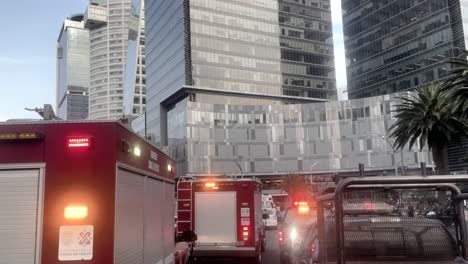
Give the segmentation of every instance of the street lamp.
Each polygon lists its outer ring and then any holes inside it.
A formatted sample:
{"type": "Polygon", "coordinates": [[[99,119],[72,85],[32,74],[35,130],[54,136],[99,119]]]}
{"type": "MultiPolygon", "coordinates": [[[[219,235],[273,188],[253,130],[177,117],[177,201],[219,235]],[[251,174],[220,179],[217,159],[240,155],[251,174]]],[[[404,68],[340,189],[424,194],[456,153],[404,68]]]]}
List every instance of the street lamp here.
{"type": "MultiPolygon", "coordinates": [[[[379,133],[373,132],[369,133],[370,134],[377,135],[379,136],[389,144],[393,151],[394,156],[395,158],[395,152],[396,154],[397,150],[394,145],[394,142],[393,142],[385,135],[379,133]]],[[[404,161],[403,150],[400,150],[402,176],[404,173],[404,161]]],[[[394,165],[395,163],[395,175],[398,176],[398,164],[395,160],[394,165]]]]}

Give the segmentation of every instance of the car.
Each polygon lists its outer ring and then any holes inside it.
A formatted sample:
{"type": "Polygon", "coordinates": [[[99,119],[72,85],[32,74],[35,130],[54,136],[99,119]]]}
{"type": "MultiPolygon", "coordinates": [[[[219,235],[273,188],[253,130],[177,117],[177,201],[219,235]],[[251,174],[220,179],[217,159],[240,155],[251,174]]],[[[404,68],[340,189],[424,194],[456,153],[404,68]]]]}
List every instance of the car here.
{"type": "Polygon", "coordinates": [[[270,208],[268,209],[263,209],[263,213],[266,214],[268,214],[268,217],[265,221],[265,227],[268,228],[273,228],[271,229],[277,228],[278,222],[276,213],[276,209],[270,208]]]}
{"type": "Polygon", "coordinates": [[[293,205],[287,208],[284,216],[281,222],[278,226],[278,239],[280,251],[280,264],[299,263],[299,259],[303,252],[299,248],[299,246],[304,244],[303,239],[307,237],[307,233],[310,229],[310,228],[316,224],[316,211],[312,209],[308,202],[295,202],[293,205]]]}

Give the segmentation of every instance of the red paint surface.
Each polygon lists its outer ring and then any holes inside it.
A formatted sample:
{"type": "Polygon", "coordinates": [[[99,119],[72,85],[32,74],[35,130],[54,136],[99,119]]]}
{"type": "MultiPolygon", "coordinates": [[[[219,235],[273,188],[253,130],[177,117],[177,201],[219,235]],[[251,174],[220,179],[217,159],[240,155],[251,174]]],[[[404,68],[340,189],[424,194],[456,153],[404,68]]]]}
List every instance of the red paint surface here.
{"type": "MultiPolygon", "coordinates": [[[[262,216],[262,211],[261,204],[258,209],[255,204],[255,193],[261,193],[260,185],[261,184],[250,180],[242,181],[229,181],[215,180],[211,182],[214,182],[218,188],[214,191],[212,187],[205,187],[206,181],[193,181],[192,201],[194,201],[196,192],[236,192],[237,206],[236,204],[237,216],[237,240],[246,242],[242,247],[255,247],[255,233],[260,227],[255,226],[255,214],[262,216]],[[250,217],[249,236],[247,241],[243,241],[243,226],[241,226],[241,217],[240,215],[241,207],[250,207],[250,217]],[[248,203],[248,206],[242,206],[243,203],[248,203]]],[[[190,226],[184,223],[179,223],[178,230],[179,234],[185,230],[189,230],[190,226]]],[[[178,211],[178,221],[189,219],[188,215],[178,211]]],[[[179,188],[190,188],[190,182],[179,183],[179,188]]],[[[195,216],[195,209],[192,205],[192,216],[195,216]]],[[[195,220],[193,217],[192,222],[192,226],[195,226],[195,220]]],[[[178,202],[183,204],[185,202],[178,202]]]]}
{"type": "MultiPolygon", "coordinates": [[[[125,164],[150,173],[156,173],[147,168],[150,150],[157,152],[160,168],[165,169],[168,163],[175,163],[161,152],[117,123],[111,122],[67,123],[40,123],[32,125],[16,124],[0,125],[0,133],[23,132],[38,132],[46,135],[42,141],[28,141],[0,142],[0,164],[46,162],[45,175],[44,206],[43,221],[42,262],[47,264],[62,263],[58,259],[59,229],[61,225],[94,225],[93,254],[93,259],[85,262],[91,264],[113,263],[114,234],[115,192],[116,163],[120,162],[125,164]],[[71,204],[84,204],[88,206],[88,216],[82,220],[64,220],[64,208],[71,204]],[[92,137],[91,147],[82,149],[71,149],[66,146],[68,137],[92,137]],[[133,145],[138,144],[142,150],[142,156],[136,157],[131,153],[122,153],[120,145],[121,138],[133,145]]],[[[159,176],[174,180],[173,173],[162,170],[159,176]]],[[[70,264],[83,263],[83,261],[66,261],[70,264]]]]}

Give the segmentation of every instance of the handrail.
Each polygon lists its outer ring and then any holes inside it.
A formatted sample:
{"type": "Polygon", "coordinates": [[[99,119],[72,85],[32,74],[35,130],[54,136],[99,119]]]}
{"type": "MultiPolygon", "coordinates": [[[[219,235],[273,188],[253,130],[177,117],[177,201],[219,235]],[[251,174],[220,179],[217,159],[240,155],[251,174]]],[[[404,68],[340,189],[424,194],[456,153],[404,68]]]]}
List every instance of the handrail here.
{"type": "MultiPolygon", "coordinates": [[[[335,206],[336,228],[337,263],[338,264],[345,264],[344,243],[343,206],[343,198],[342,194],[345,189],[351,185],[388,184],[386,185],[397,184],[407,185],[412,184],[435,184],[460,183],[468,183],[468,175],[439,175],[435,176],[399,176],[395,177],[391,176],[361,177],[347,178],[337,184],[335,192],[335,206]]],[[[466,257],[466,246],[467,241],[466,226],[463,224],[465,220],[463,204],[459,199],[457,208],[458,212],[458,218],[460,230],[462,236],[461,240],[462,254],[465,259],[466,257]]],[[[458,197],[461,193],[458,187],[452,189],[458,197]]]]}

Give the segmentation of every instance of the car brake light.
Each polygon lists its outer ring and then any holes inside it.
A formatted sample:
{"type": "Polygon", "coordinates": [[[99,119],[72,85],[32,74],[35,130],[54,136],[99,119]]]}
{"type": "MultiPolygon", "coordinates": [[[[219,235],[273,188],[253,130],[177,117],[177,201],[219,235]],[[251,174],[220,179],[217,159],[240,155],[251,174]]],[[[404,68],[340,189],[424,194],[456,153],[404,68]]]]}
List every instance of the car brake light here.
{"type": "Polygon", "coordinates": [[[64,211],[64,215],[65,219],[81,219],[85,218],[88,214],[88,207],[83,205],[69,205],[71,206],[67,206],[64,211]]]}
{"type": "Polygon", "coordinates": [[[311,254],[314,254],[315,252],[315,245],[312,245],[310,251],[311,249],[311,254]]]}
{"type": "Polygon", "coordinates": [[[89,137],[70,137],[68,138],[67,139],[67,147],[70,149],[78,149],[89,148],[91,145],[91,138],[89,137]]]}

